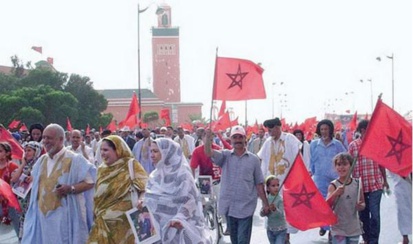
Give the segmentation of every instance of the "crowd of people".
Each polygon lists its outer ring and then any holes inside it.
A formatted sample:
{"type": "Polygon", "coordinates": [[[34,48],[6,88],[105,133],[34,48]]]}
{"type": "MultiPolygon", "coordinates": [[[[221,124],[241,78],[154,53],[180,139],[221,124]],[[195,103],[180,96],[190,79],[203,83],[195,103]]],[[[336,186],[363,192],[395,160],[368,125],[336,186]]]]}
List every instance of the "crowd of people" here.
{"type": "MultiPolygon", "coordinates": [[[[0,178],[17,189],[22,180],[31,186],[29,194],[19,197],[21,212],[7,206],[7,200],[0,195],[2,206],[0,216],[3,224],[12,224],[21,243],[135,243],[135,236],[126,214],[132,208],[145,209],[146,216],[152,216],[158,233],[151,228],[144,233],[159,236],[155,243],[212,243],[204,220],[200,190],[196,182],[197,176],[211,176],[213,190],[218,196],[218,213],[226,222],[225,234],[229,235],[232,243],[250,243],[254,214],[259,198],[262,202],[261,216],[265,219],[269,243],[285,244],[290,243],[290,236],[299,231],[286,221],[282,196],[282,185],[297,155],[301,155],[308,171],[319,191],[336,214],[338,222],[331,226],[320,226],[319,235],[324,236],[327,232],[331,243],[358,243],[361,236],[363,243],[373,244],[379,243],[380,227],[380,203],[383,191],[389,188],[385,169],[370,159],[358,154],[369,120],[363,120],[358,123],[355,139],[348,144],[343,141],[330,120],[322,120],[317,124],[316,137],[306,140],[305,131],[298,129],[290,132],[282,131],[281,119],[267,119],[254,135],[248,134],[242,126],[234,126],[227,131],[214,132],[209,129],[194,126],[192,131],[179,127],[143,128],[133,131],[127,126],[116,132],[91,130],[88,134],[81,130],[66,131],[58,124],[41,125],[34,123],[26,134],[11,134],[21,143],[24,153],[22,160],[11,160],[12,149],[9,143],[0,140],[0,178]]],[[[394,178],[399,228],[404,244],[409,243],[408,235],[412,232],[411,221],[411,179],[392,174],[394,178]]]]}

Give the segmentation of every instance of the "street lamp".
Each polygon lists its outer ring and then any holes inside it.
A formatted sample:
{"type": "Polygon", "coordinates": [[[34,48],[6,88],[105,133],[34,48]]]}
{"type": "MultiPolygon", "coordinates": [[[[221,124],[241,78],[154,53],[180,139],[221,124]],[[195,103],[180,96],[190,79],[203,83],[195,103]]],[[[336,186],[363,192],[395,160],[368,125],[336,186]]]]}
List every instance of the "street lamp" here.
{"type": "MultiPolygon", "coordinates": [[[[392,63],[392,109],[394,109],[394,55],[393,52],[391,56],[385,56],[389,59],[391,59],[392,63]]],[[[380,56],[375,59],[380,62],[381,60],[380,56]]]]}
{"type": "MultiPolygon", "coordinates": [[[[372,83],[372,79],[367,79],[368,82],[370,82],[370,86],[371,100],[371,112],[373,112],[373,94],[372,83]]],[[[360,82],[362,83],[365,81],[362,79],[360,79],[360,82]]]]}
{"type": "MultiPolygon", "coordinates": [[[[151,2],[146,8],[140,9],[139,5],[138,3],[137,9],[137,27],[138,51],[138,99],[139,105],[138,103],[139,108],[139,112],[138,116],[139,120],[139,127],[141,127],[142,110],[141,101],[141,87],[140,62],[141,64],[140,59],[140,14],[146,11],[154,2],[151,2]]],[[[163,13],[165,11],[160,7],[158,6],[156,13],[158,15],[163,13]]]]}

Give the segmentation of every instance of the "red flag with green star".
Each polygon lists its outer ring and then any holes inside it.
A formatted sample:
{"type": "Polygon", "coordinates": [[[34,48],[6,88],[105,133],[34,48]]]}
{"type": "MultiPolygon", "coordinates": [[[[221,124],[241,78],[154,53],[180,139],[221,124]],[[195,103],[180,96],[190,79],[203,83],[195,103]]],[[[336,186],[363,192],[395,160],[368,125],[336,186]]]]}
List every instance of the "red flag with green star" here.
{"type": "Polygon", "coordinates": [[[313,228],[335,224],[337,222],[337,218],[330,207],[324,199],[311,178],[304,164],[301,154],[299,153],[297,156],[289,173],[283,184],[283,192],[284,208],[287,222],[294,227],[302,231],[313,228]]]}
{"type": "Polygon", "coordinates": [[[412,125],[399,114],[391,108],[385,104],[379,99],[377,103],[368,126],[360,148],[359,154],[371,159],[391,171],[401,176],[406,177],[412,172],[412,125]]]}
{"type": "Polygon", "coordinates": [[[265,99],[266,95],[262,75],[264,70],[258,65],[249,60],[234,58],[216,57],[215,75],[214,79],[213,96],[212,100],[219,100],[234,101],[256,99],[265,99]]]}

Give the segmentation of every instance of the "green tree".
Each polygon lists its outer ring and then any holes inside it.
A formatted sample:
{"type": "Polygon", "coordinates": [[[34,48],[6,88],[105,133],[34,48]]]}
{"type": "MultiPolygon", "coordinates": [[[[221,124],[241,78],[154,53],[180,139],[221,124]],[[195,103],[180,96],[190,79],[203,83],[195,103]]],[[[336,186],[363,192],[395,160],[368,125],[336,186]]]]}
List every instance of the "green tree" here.
{"type": "Polygon", "coordinates": [[[93,84],[88,77],[72,74],[69,79],[66,73],[57,72],[52,68],[46,66],[44,61],[37,62],[36,68],[32,70],[30,62],[25,65],[31,69],[24,69],[23,63],[17,56],[10,57],[13,65],[12,74],[0,74],[0,123],[8,124],[14,119],[20,120],[28,125],[36,122],[40,122],[44,124],[52,123],[57,123],[65,126],[67,116],[71,121],[74,128],[85,128],[88,123],[93,127],[103,126],[109,123],[113,116],[110,114],[101,114],[107,108],[107,100],[93,88],[93,84]],[[43,62],[41,65],[37,64],[43,62]]]}
{"type": "Polygon", "coordinates": [[[90,81],[89,77],[83,77],[76,74],[72,74],[69,80],[66,85],[64,90],[72,94],[79,102],[78,107],[78,111],[82,111],[76,121],[76,124],[84,127],[88,124],[93,127],[98,127],[101,114],[101,111],[104,111],[106,108],[108,103],[104,96],[93,89],[93,82],[90,81]]]}

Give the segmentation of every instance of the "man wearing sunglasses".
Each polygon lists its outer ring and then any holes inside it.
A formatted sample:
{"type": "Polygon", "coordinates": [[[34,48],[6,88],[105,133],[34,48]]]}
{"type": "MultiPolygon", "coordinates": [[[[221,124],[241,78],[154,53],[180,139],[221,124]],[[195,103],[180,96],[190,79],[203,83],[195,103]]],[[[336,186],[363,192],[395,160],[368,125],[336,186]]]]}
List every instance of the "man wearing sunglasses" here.
{"type": "Polygon", "coordinates": [[[205,151],[206,155],[211,157],[213,163],[221,167],[222,171],[221,180],[221,187],[218,205],[218,214],[222,216],[228,215],[229,221],[230,235],[231,243],[237,244],[240,243],[250,243],[252,228],[253,215],[257,205],[258,195],[261,199],[263,204],[263,210],[266,215],[269,211],[269,204],[264,189],[264,178],[260,166],[260,162],[258,157],[252,153],[246,150],[246,134],[244,128],[240,126],[234,126],[231,130],[230,137],[233,150],[212,150],[211,143],[212,134],[210,130],[206,130],[205,151]]]}

